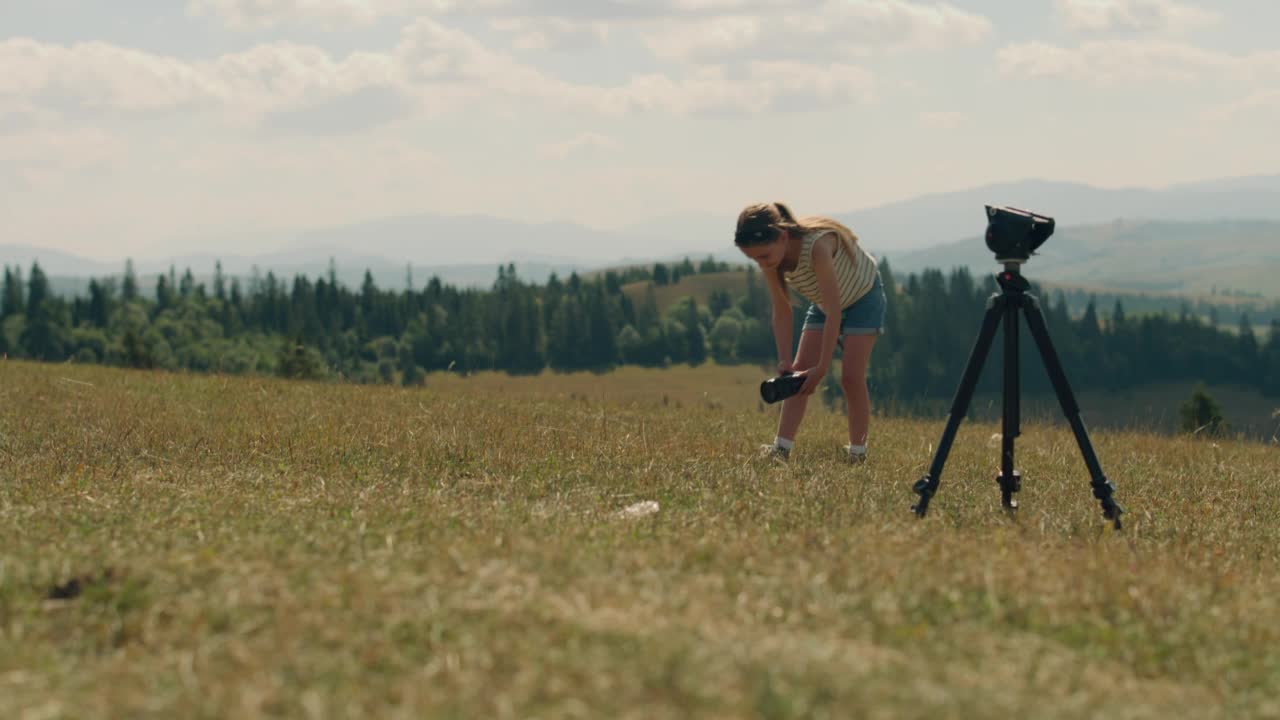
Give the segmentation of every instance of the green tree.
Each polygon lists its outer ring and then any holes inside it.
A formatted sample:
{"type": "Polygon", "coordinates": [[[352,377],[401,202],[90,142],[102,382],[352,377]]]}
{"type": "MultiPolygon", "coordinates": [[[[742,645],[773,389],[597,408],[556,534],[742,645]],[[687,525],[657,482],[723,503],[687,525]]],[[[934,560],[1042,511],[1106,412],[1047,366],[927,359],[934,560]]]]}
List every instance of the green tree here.
{"type": "Polygon", "coordinates": [[[589,366],[590,352],[590,336],[586,314],[575,294],[566,294],[560,302],[556,312],[548,342],[548,360],[552,368],[559,371],[565,371],[583,369],[589,366]]]}
{"type": "Polygon", "coordinates": [[[395,383],[396,364],[394,360],[390,358],[382,358],[377,364],[378,379],[383,384],[391,384],[395,383]]]}
{"type": "Polygon", "coordinates": [[[774,358],[776,351],[771,324],[752,318],[747,318],[742,323],[741,329],[738,335],[735,357],[741,361],[757,363],[770,363],[774,358]]]}
{"type": "Polygon", "coordinates": [[[214,297],[221,301],[227,300],[225,277],[220,259],[215,261],[215,270],[213,280],[214,297]]]}
{"type": "Polygon", "coordinates": [[[1271,320],[1266,343],[1261,351],[1261,361],[1263,369],[1263,391],[1270,396],[1280,395],[1280,318],[1271,320]]]}
{"type": "Polygon", "coordinates": [[[1241,316],[1238,330],[1236,354],[1241,370],[1241,375],[1239,379],[1250,385],[1259,384],[1262,380],[1263,370],[1260,362],[1259,345],[1248,314],[1244,312],[1241,316]]]}
{"type": "Polygon", "coordinates": [[[637,330],[643,334],[659,324],[661,319],[656,300],[656,295],[653,284],[647,284],[643,298],[635,314],[635,325],[637,330]]]}
{"type": "Polygon", "coordinates": [[[26,303],[26,322],[19,341],[28,357],[49,361],[62,361],[65,357],[65,325],[56,317],[57,309],[50,297],[50,290],[47,278],[37,263],[33,263],[28,282],[28,297],[26,303]]]}
{"type": "Polygon", "coordinates": [[[416,364],[413,345],[407,342],[401,342],[399,349],[399,355],[401,379],[401,384],[406,387],[422,386],[425,381],[425,375],[420,367],[416,364]]]}
{"type": "Polygon", "coordinates": [[[1096,298],[1091,295],[1085,310],[1078,322],[1078,333],[1083,341],[1088,345],[1093,345],[1099,343],[1102,335],[1096,309],[1096,298]]]}
{"type": "Polygon", "coordinates": [[[731,296],[727,290],[723,289],[715,289],[711,293],[708,299],[708,305],[712,318],[718,318],[727,310],[733,307],[733,301],[731,296]]]}
{"type": "Polygon", "coordinates": [[[620,277],[616,271],[611,270],[606,272],[605,277],[605,289],[607,294],[614,295],[621,293],[622,282],[620,277]]]}
{"type": "Polygon", "coordinates": [[[104,328],[108,326],[113,308],[112,287],[110,282],[99,282],[95,279],[91,279],[89,286],[90,295],[87,316],[89,324],[98,328],[104,328]]]}
{"type": "Polygon", "coordinates": [[[1181,425],[1182,431],[1196,435],[1203,435],[1214,436],[1226,432],[1228,426],[1223,417],[1221,407],[1208,393],[1202,384],[1194,390],[1192,396],[1180,407],[1181,425]]]}
{"type": "Polygon", "coordinates": [[[610,314],[610,307],[601,284],[595,284],[590,292],[591,299],[587,306],[588,331],[590,336],[590,350],[588,367],[599,370],[610,368],[616,363],[618,354],[616,342],[617,332],[610,314]]]}
{"type": "Polygon", "coordinates": [[[125,302],[130,302],[136,300],[139,296],[139,284],[132,259],[127,259],[121,288],[122,298],[125,302]]]}
{"type": "Polygon", "coordinates": [[[316,351],[306,346],[301,337],[297,337],[290,341],[286,341],[280,344],[277,359],[277,374],[281,377],[291,379],[312,380],[321,379],[324,375],[324,370],[321,358],[316,351]]]}
{"type": "Polygon", "coordinates": [[[166,275],[162,273],[157,278],[155,291],[156,295],[157,311],[161,312],[173,306],[175,299],[172,287],[169,284],[166,275]]]}
{"type": "Polygon", "coordinates": [[[12,271],[6,265],[3,288],[0,292],[0,320],[16,315],[25,313],[24,291],[20,267],[15,267],[12,271]]]}
{"type": "Polygon", "coordinates": [[[51,294],[47,278],[37,262],[32,264],[28,286],[28,294],[26,304],[26,312],[30,317],[39,314],[44,308],[44,304],[51,294]]]}
{"type": "Polygon", "coordinates": [[[686,334],[685,338],[686,362],[691,366],[698,366],[705,362],[707,358],[706,340],[699,315],[696,300],[689,298],[685,315],[681,320],[684,325],[686,334]]]}
{"type": "Polygon", "coordinates": [[[1122,331],[1125,327],[1127,320],[1126,314],[1121,300],[1117,299],[1114,305],[1111,321],[1111,329],[1113,333],[1122,331]]]}
{"type": "Polygon", "coordinates": [[[712,358],[719,364],[730,364],[737,360],[736,352],[743,325],[742,321],[729,313],[725,313],[716,320],[707,338],[710,344],[712,358]]]}
{"type": "Polygon", "coordinates": [[[140,333],[134,327],[129,327],[125,332],[122,339],[122,345],[125,364],[129,367],[140,369],[148,369],[154,367],[154,362],[150,350],[143,340],[140,333]]]}
{"type": "Polygon", "coordinates": [[[617,342],[620,357],[623,363],[638,363],[643,355],[644,345],[644,339],[634,326],[627,324],[619,331],[617,342]]]}
{"type": "Polygon", "coordinates": [[[737,305],[748,319],[769,320],[771,307],[768,291],[754,266],[749,266],[746,272],[745,289],[744,294],[737,305]]]}

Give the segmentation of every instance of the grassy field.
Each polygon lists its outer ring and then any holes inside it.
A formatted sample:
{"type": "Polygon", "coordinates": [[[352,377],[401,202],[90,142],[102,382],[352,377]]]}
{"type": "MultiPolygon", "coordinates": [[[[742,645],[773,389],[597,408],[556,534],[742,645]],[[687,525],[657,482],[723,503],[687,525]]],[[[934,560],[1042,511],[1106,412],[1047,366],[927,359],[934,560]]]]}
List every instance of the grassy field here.
{"type": "MultiPolygon", "coordinates": [[[[1146,385],[1120,391],[1090,390],[1075,393],[1085,421],[1090,428],[1132,430],[1172,435],[1182,432],[1180,410],[1200,383],[1182,382],[1146,385]]],[[[1255,388],[1213,385],[1205,389],[1220,406],[1229,425],[1228,434],[1248,439],[1280,442],[1280,399],[1263,396],[1255,388]]],[[[1023,393],[1021,407],[1022,417],[1053,424],[1066,423],[1056,396],[1051,393],[1023,393]]],[[[983,393],[975,396],[972,406],[973,415],[998,421],[1002,411],[1002,396],[998,393],[983,393]]],[[[936,400],[937,412],[944,415],[950,410],[951,398],[936,400]]]]}
{"type": "Polygon", "coordinates": [[[0,718],[492,717],[1231,718],[1280,715],[1280,447],[1096,432],[1097,451],[1129,514],[1120,533],[1102,519],[1070,435],[1059,427],[1029,426],[1018,446],[1025,479],[1018,518],[999,513],[993,425],[965,424],[928,518],[920,522],[907,511],[942,423],[875,418],[869,464],[853,468],[837,461],[844,420],[815,406],[790,465],[757,462],[753,449],[773,433],[774,411],[757,404],[753,369],[649,371],[530,378],[430,376],[424,389],[346,386],[0,362],[0,718]],[[644,500],[658,503],[657,513],[631,518],[620,511],[644,500]]]}
{"type": "MultiPolygon", "coordinates": [[[[691,297],[704,307],[708,304],[712,292],[722,290],[727,292],[735,299],[746,292],[747,271],[728,271],[723,272],[688,275],[682,276],[677,283],[659,286],[647,281],[637,281],[623,285],[622,290],[633,303],[638,304],[643,302],[648,286],[653,285],[655,301],[660,311],[665,312],[680,299],[684,297],[691,297]]],[[[763,282],[757,272],[756,278],[758,282],[763,282]]]]}

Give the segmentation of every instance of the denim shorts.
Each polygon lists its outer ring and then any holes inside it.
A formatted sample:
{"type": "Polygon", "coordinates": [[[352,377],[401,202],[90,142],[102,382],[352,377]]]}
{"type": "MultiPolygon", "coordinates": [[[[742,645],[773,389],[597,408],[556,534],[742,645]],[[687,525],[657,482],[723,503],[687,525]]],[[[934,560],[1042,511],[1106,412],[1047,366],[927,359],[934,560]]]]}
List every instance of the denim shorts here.
{"type": "MultiPolygon", "coordinates": [[[[877,274],[873,286],[864,296],[842,311],[841,318],[842,335],[884,335],[887,298],[879,275],[877,274]]],[[[802,329],[803,331],[823,329],[826,321],[826,315],[817,304],[810,304],[806,313],[802,329]]]]}

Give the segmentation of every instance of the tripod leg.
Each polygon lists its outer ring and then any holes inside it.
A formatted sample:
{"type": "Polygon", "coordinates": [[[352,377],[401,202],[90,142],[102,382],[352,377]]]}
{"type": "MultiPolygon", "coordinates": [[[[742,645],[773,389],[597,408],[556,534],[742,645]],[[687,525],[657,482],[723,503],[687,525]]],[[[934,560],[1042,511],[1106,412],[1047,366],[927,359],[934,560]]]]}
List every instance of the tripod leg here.
{"type": "Polygon", "coordinates": [[[1105,518],[1112,520],[1117,530],[1121,528],[1120,516],[1124,511],[1113,499],[1114,487],[1105,476],[1095,453],[1080,415],[1080,409],[1072,392],[1058,357],[1054,349],[1045,321],[1034,298],[1029,297],[1025,307],[1028,324],[1035,340],[1054,388],[1063,412],[1070,424],[1091,477],[1094,497],[1099,500],[1105,518]]]}
{"type": "Polygon", "coordinates": [[[1006,303],[1004,314],[1004,357],[1001,471],[997,481],[1001,491],[1002,506],[1008,510],[1016,510],[1017,504],[1012,495],[1020,489],[1020,477],[1014,466],[1015,442],[1020,433],[1020,376],[1018,311],[1022,301],[1021,296],[1015,296],[1006,303]]]}
{"type": "Polygon", "coordinates": [[[983,366],[1000,322],[1006,303],[1004,297],[998,295],[992,297],[977,339],[969,357],[962,379],[955,395],[948,420],[928,473],[914,485],[913,490],[921,497],[912,509],[921,518],[926,514],[930,500],[937,490],[945,463],[959,426],[967,412],[983,366]]]}

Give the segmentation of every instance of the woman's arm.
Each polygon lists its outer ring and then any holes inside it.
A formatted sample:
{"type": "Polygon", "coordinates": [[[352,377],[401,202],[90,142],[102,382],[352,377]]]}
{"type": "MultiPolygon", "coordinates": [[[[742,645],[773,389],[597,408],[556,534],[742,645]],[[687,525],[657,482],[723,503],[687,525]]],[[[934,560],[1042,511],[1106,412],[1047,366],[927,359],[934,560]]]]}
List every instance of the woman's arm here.
{"type": "Polygon", "coordinates": [[[780,373],[790,372],[792,368],[793,356],[793,321],[792,308],[786,293],[774,271],[764,271],[763,274],[770,294],[772,310],[772,327],[779,360],[778,369],[780,373]]]}
{"type": "Polygon", "coordinates": [[[807,377],[805,383],[800,392],[805,395],[814,392],[830,367],[837,341],[841,332],[842,316],[839,287],[833,260],[835,247],[833,243],[838,240],[834,234],[826,233],[813,244],[812,264],[817,279],[821,301],[820,305],[827,318],[823,328],[822,343],[818,364],[813,368],[805,368],[807,377]]]}

